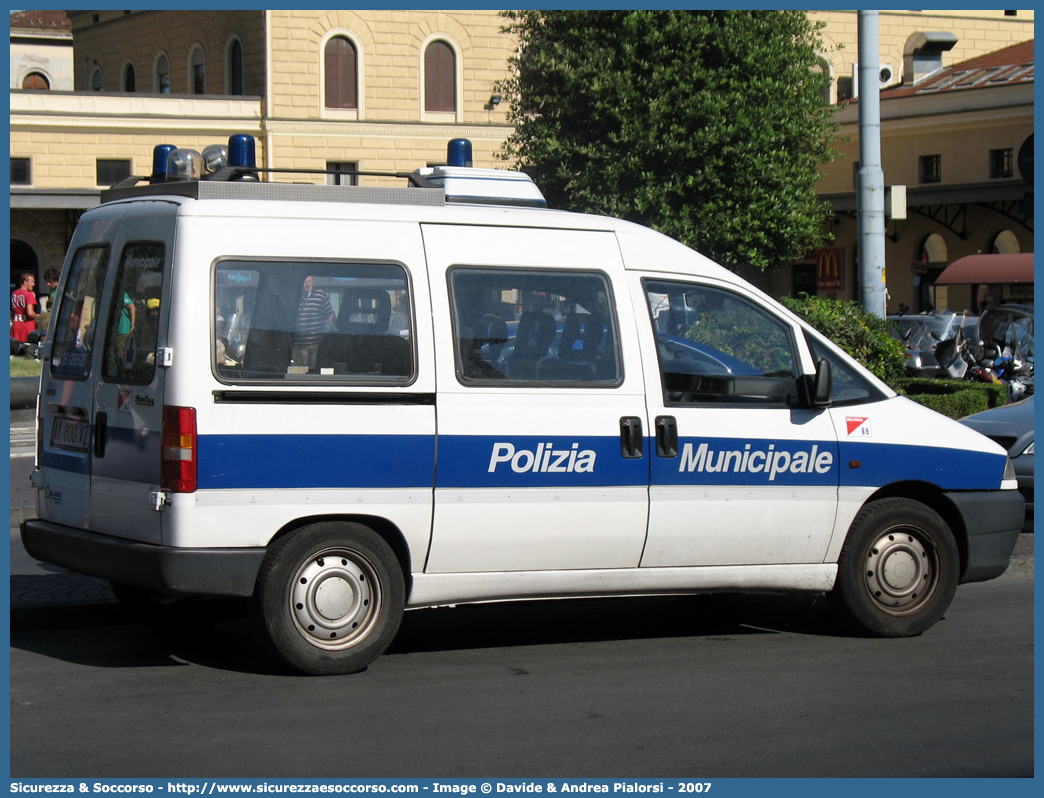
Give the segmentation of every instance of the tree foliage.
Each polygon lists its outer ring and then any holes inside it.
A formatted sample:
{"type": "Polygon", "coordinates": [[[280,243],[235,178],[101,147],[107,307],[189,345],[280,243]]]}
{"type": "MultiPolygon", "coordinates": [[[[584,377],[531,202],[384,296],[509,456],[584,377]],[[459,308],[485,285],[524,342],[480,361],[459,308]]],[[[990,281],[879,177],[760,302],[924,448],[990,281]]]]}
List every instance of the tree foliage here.
{"type": "Polygon", "coordinates": [[[656,228],[730,267],[746,263],[764,269],[794,261],[819,243],[829,210],[815,195],[820,166],[834,157],[829,145],[835,128],[823,97],[826,78],[818,65],[816,28],[803,13],[792,11],[572,11],[508,11],[520,47],[512,79],[501,84],[516,130],[507,142],[505,157],[532,171],[551,206],[626,218],[656,228]]]}

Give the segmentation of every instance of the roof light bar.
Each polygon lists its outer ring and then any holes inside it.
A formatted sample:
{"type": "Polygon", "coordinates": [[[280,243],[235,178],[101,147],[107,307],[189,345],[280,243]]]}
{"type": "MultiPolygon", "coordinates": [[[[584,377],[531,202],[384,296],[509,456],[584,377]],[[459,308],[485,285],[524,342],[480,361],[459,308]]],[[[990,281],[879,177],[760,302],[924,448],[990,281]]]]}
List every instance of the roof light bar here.
{"type": "Polygon", "coordinates": [[[456,138],[449,141],[447,149],[447,165],[453,167],[473,167],[472,144],[468,139],[460,138],[456,138]]]}
{"type": "Polygon", "coordinates": [[[168,156],[177,149],[176,145],[168,144],[154,146],[152,171],[149,181],[151,184],[162,183],[166,181],[166,169],[168,156]]]}

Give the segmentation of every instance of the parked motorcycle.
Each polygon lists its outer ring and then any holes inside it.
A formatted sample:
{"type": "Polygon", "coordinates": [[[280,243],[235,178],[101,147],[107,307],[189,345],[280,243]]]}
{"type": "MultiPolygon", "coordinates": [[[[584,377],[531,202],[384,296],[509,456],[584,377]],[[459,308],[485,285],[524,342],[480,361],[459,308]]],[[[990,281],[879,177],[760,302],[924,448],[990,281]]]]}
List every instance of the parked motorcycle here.
{"type": "Polygon", "coordinates": [[[966,336],[962,325],[955,336],[939,343],[935,351],[940,366],[952,379],[964,379],[1006,385],[1010,402],[1032,395],[1034,388],[1034,370],[1033,307],[1017,305],[1002,305],[984,312],[979,320],[976,338],[966,336]]]}

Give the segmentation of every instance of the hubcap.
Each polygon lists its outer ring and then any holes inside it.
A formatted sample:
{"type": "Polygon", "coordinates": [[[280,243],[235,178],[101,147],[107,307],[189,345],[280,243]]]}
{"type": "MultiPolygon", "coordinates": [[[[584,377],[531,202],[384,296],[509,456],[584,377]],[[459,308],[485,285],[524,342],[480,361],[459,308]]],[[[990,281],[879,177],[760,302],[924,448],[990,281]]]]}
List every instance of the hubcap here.
{"type": "Polygon", "coordinates": [[[870,596],[880,608],[897,615],[906,614],[917,610],[931,595],[935,586],[936,573],[934,552],[913,530],[897,528],[882,534],[868,550],[864,574],[865,583],[870,596]]]}
{"type": "Polygon", "coordinates": [[[373,568],[365,557],[354,551],[335,549],[322,552],[305,561],[296,572],[289,596],[291,613],[298,630],[310,643],[319,647],[333,650],[351,647],[367,636],[376,619],[381,599],[380,585],[373,568]]]}

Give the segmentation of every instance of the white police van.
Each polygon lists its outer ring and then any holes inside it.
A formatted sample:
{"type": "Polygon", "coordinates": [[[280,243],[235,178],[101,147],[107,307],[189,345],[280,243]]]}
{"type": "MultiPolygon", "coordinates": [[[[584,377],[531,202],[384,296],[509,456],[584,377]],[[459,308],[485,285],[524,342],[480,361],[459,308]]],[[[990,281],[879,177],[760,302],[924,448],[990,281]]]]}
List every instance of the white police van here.
{"type": "Polygon", "coordinates": [[[235,136],[223,152],[157,149],[158,169],[147,185],[113,188],[78,224],[64,268],[38,400],[38,518],[22,524],[23,544],[38,559],[111,580],[119,599],[152,615],[191,605],[202,624],[209,597],[249,597],[274,651],[300,672],[327,674],[360,671],[389,646],[405,609],[461,603],[542,598],[740,591],[829,591],[859,630],[882,636],[916,635],[940,619],[959,584],[990,579],[1005,571],[1023,520],[1023,503],[1006,453],[979,434],[897,395],[787,310],[725,269],[665,236],[623,221],[548,210],[534,184],[521,174],[450,166],[420,170],[400,189],[263,182],[252,165],[253,139],[235,136]],[[216,160],[213,176],[190,179],[200,161],[216,160]]]}

